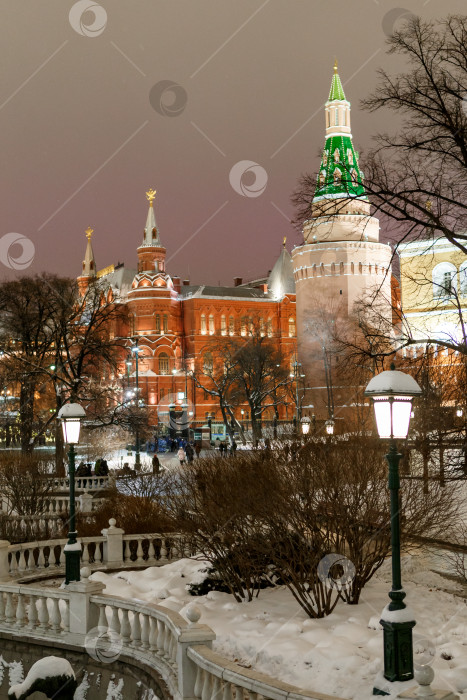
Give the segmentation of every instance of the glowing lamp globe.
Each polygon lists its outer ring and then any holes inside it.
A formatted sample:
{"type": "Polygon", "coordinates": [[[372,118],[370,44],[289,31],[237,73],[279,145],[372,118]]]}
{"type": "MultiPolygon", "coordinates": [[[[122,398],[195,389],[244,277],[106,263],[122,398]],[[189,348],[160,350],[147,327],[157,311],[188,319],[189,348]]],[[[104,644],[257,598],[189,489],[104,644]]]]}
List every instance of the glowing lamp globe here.
{"type": "Polygon", "coordinates": [[[390,371],[384,371],[371,379],[365,390],[365,396],[370,397],[373,401],[378,432],[380,438],[407,438],[412,410],[412,400],[416,397],[421,395],[422,391],[415,379],[406,373],[394,369],[392,364],[390,371]]]}
{"type": "Polygon", "coordinates": [[[309,434],[311,425],[311,421],[309,417],[303,417],[301,420],[301,426],[302,434],[305,435],[309,434]]]}
{"type": "Polygon", "coordinates": [[[85,416],[85,412],[82,406],[76,403],[63,405],[58,414],[58,418],[62,423],[63,435],[65,443],[70,444],[78,444],[79,440],[81,421],[85,416]]]}
{"type": "Polygon", "coordinates": [[[334,434],[334,420],[330,419],[325,422],[325,429],[327,434],[330,435],[334,434]]]}

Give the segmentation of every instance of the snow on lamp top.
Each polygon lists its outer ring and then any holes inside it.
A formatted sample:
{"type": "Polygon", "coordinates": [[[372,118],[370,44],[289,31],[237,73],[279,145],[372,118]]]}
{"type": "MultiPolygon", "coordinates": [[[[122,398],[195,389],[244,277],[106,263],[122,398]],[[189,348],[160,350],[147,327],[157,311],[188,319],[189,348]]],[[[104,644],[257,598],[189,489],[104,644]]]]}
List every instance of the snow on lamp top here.
{"type": "Polygon", "coordinates": [[[389,371],[385,371],[372,378],[366,388],[365,395],[373,399],[378,432],[381,438],[405,438],[408,432],[411,415],[412,399],[423,392],[416,381],[409,375],[403,372],[395,370],[393,363],[389,371]]]}
{"type": "Polygon", "coordinates": [[[67,444],[77,444],[79,441],[80,428],[81,424],[81,419],[85,417],[85,412],[82,406],[76,403],[71,403],[63,405],[58,414],[58,419],[62,421],[62,425],[64,440],[67,444]]]}

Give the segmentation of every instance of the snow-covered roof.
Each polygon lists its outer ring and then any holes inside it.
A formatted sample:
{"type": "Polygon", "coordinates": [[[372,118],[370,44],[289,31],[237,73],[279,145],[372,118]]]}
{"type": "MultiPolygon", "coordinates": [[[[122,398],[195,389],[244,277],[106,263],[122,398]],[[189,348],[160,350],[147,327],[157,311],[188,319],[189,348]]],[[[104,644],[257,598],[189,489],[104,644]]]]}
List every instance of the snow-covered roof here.
{"type": "Polygon", "coordinates": [[[390,370],[382,372],[371,379],[365,390],[365,395],[369,396],[386,395],[416,396],[421,394],[422,391],[415,379],[408,374],[395,370],[390,370]]]}

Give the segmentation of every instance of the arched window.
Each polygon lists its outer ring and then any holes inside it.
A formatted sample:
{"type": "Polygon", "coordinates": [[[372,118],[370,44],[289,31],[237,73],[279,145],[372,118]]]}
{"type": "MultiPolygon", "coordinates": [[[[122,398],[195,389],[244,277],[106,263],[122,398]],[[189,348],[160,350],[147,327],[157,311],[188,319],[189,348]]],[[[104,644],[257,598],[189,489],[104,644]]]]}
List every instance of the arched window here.
{"type": "Polygon", "coordinates": [[[344,263],[342,262],[340,262],[339,269],[340,275],[343,275],[344,273],[344,263]]]}
{"type": "Polygon", "coordinates": [[[212,335],[213,335],[215,331],[214,321],[214,317],[211,313],[211,315],[209,315],[209,334],[212,335]]]}
{"type": "Polygon", "coordinates": [[[363,265],[360,261],[359,266],[359,274],[363,274],[363,265]]]}
{"type": "Polygon", "coordinates": [[[463,296],[467,296],[467,262],[463,262],[460,267],[459,273],[460,281],[460,294],[463,296]]]}
{"type": "Polygon", "coordinates": [[[164,333],[167,333],[168,331],[168,317],[167,315],[163,315],[163,329],[164,333]]]}
{"type": "Polygon", "coordinates": [[[226,322],[226,317],[225,315],[221,315],[221,333],[222,335],[226,335],[227,331],[226,322]]]}
{"type": "Polygon", "coordinates": [[[353,154],[351,148],[347,149],[347,159],[350,165],[353,165],[353,154]]]}
{"type": "Polygon", "coordinates": [[[319,178],[319,182],[320,186],[324,185],[325,181],[326,172],[323,169],[320,173],[319,178]]]}
{"type": "Polygon", "coordinates": [[[202,314],[201,317],[201,334],[206,334],[207,330],[206,322],[206,318],[205,314],[202,314]]]}
{"type": "Polygon", "coordinates": [[[357,172],[355,168],[352,168],[350,171],[351,179],[353,183],[356,183],[357,181],[357,172]]]}
{"type": "Polygon", "coordinates": [[[292,317],[290,317],[288,321],[289,337],[295,337],[295,331],[296,333],[295,324],[295,319],[292,317]]]}
{"type": "Polygon", "coordinates": [[[316,264],[313,264],[312,273],[313,277],[316,277],[317,273],[317,268],[316,264]]]}
{"type": "Polygon", "coordinates": [[[322,262],[320,265],[320,275],[323,276],[325,275],[325,270],[324,265],[322,262]]]}
{"type": "Polygon", "coordinates": [[[264,319],[261,317],[259,322],[260,326],[260,333],[261,337],[264,337],[265,335],[265,328],[264,319]]]}
{"type": "Polygon", "coordinates": [[[272,337],[273,334],[272,321],[270,318],[267,322],[267,333],[268,337],[272,337]]]}
{"type": "Polygon", "coordinates": [[[339,168],[336,168],[334,171],[333,175],[334,183],[335,185],[341,182],[342,174],[339,168]]]}
{"type": "Polygon", "coordinates": [[[169,373],[169,357],[166,352],[162,352],[159,356],[158,361],[159,375],[168,375],[169,373]]]}
{"type": "Polygon", "coordinates": [[[156,333],[160,333],[161,328],[160,321],[160,316],[161,315],[157,314],[155,316],[155,327],[156,333]]]}
{"type": "Polygon", "coordinates": [[[354,264],[355,263],[351,262],[351,274],[354,274],[355,270],[354,268],[354,264]]]}
{"type": "Polygon", "coordinates": [[[327,165],[328,157],[328,153],[326,149],[323,153],[323,165],[325,166],[327,165]]]}
{"type": "Polygon", "coordinates": [[[444,262],[435,266],[432,273],[433,287],[433,297],[436,299],[446,299],[454,296],[457,287],[456,278],[457,269],[452,263],[444,262]]]}
{"type": "Polygon", "coordinates": [[[335,273],[335,263],[332,263],[331,266],[331,274],[334,275],[335,273]]]}
{"type": "Polygon", "coordinates": [[[334,152],[334,161],[335,163],[339,163],[340,161],[340,153],[338,148],[336,148],[334,152]]]}
{"type": "Polygon", "coordinates": [[[229,333],[230,335],[234,335],[235,333],[235,321],[233,316],[229,316],[229,333]]]}
{"type": "Polygon", "coordinates": [[[211,373],[213,369],[213,358],[212,353],[208,352],[207,351],[204,355],[203,360],[203,371],[206,373],[211,373]]]}
{"type": "Polygon", "coordinates": [[[247,327],[247,322],[245,318],[242,318],[241,323],[241,335],[244,336],[246,335],[247,327]]]}

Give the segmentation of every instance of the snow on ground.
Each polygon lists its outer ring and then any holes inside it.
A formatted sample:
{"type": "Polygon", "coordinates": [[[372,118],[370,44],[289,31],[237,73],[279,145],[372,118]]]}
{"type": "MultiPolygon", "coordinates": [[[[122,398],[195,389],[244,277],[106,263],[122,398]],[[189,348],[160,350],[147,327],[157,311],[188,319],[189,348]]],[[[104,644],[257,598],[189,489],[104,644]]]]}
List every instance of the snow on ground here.
{"type": "MultiPolygon", "coordinates": [[[[359,606],[349,606],[341,602],[329,617],[319,620],[309,619],[285,587],[262,590],[258,598],[251,602],[237,603],[230,594],[213,591],[202,597],[193,597],[186,591],[186,584],[204,579],[205,562],[183,559],[169,565],[131,572],[125,571],[109,575],[102,572],[93,573],[91,578],[106,583],[105,593],[159,604],[183,614],[187,605],[194,602],[202,609],[201,622],[213,628],[217,636],[213,646],[216,651],[246,667],[252,667],[270,676],[309,690],[327,693],[350,699],[370,697],[376,676],[382,668],[383,637],[379,622],[382,610],[388,601],[387,592],[390,587],[390,561],[386,562],[375,578],[365,587],[359,606]]],[[[467,614],[466,599],[443,589],[462,591],[461,587],[427,569],[432,564],[419,556],[408,556],[403,559],[403,578],[407,595],[406,601],[414,613],[417,624],[414,630],[415,663],[432,663],[435,673],[434,687],[447,689],[461,694],[462,700],[467,700],[467,614]]]]}

